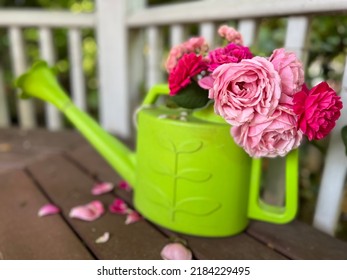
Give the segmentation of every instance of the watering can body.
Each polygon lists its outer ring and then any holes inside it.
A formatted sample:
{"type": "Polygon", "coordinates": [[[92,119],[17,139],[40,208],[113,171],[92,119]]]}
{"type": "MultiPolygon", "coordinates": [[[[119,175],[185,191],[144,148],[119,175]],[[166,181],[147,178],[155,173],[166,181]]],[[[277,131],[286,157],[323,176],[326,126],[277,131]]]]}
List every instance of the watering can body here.
{"type": "Polygon", "coordinates": [[[139,111],[137,116],[138,130],[136,154],[130,151],[119,141],[107,133],[91,118],[72,104],[49,72],[48,66],[43,63],[36,65],[19,79],[17,84],[23,91],[24,95],[37,97],[52,103],[58,107],[112,166],[134,187],[134,206],[145,217],[156,224],[178,232],[200,236],[218,237],[234,235],[244,230],[251,218],[275,223],[286,223],[294,218],[297,208],[297,183],[298,151],[292,151],[286,158],[286,195],[284,207],[268,205],[259,198],[261,184],[261,160],[251,158],[239,147],[235,144],[230,135],[230,126],[213,113],[213,106],[196,111],[185,111],[181,109],[170,109],[164,106],[154,106],[159,95],[169,93],[166,84],[153,87],[144,101],[144,108],[139,111]]]}

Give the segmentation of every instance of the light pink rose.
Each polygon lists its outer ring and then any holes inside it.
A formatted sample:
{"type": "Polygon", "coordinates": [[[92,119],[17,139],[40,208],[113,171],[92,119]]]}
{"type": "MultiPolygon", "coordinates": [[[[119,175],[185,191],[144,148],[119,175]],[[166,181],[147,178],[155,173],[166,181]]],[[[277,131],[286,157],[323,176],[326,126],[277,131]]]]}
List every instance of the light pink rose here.
{"type": "Polygon", "coordinates": [[[181,45],[174,47],[171,49],[166,62],[165,67],[168,73],[170,73],[172,70],[176,66],[178,59],[182,57],[182,56],[185,51],[181,46],[181,45]]]}
{"type": "Polygon", "coordinates": [[[255,57],[251,59],[244,59],[237,63],[230,63],[219,66],[212,74],[214,80],[213,87],[209,91],[209,98],[214,99],[214,104],[215,112],[223,117],[226,121],[232,125],[240,125],[244,123],[249,122],[253,119],[255,112],[265,117],[272,115],[278,105],[281,94],[280,78],[272,63],[266,59],[261,57],[255,57]]]}
{"type": "Polygon", "coordinates": [[[219,35],[227,40],[228,42],[233,43],[240,45],[243,45],[243,39],[241,33],[240,33],[232,27],[230,27],[226,25],[223,25],[219,27],[218,32],[219,35]]]}
{"type": "Polygon", "coordinates": [[[293,111],[280,105],[271,117],[264,116],[259,114],[255,116],[251,123],[246,123],[240,126],[231,127],[231,133],[236,143],[240,146],[252,157],[258,158],[261,157],[268,157],[285,156],[286,154],[300,145],[303,133],[297,129],[297,117],[293,111]]]}
{"type": "Polygon", "coordinates": [[[208,45],[205,39],[206,38],[199,36],[201,37],[193,37],[183,43],[183,45],[187,52],[193,52],[199,54],[201,54],[208,51],[208,45]]]}
{"type": "Polygon", "coordinates": [[[203,37],[193,37],[183,43],[173,47],[170,51],[166,62],[165,67],[168,73],[172,73],[170,72],[175,68],[177,64],[179,59],[181,59],[184,54],[193,53],[200,55],[204,55],[207,51],[209,47],[206,41],[203,37]]]}
{"type": "Polygon", "coordinates": [[[304,82],[304,72],[302,64],[293,52],[289,52],[282,48],[281,49],[277,49],[273,51],[272,55],[270,56],[269,60],[274,66],[275,70],[279,73],[281,80],[281,85],[283,94],[280,101],[282,103],[288,103],[292,104],[292,97],[296,92],[300,91],[304,82]]]}

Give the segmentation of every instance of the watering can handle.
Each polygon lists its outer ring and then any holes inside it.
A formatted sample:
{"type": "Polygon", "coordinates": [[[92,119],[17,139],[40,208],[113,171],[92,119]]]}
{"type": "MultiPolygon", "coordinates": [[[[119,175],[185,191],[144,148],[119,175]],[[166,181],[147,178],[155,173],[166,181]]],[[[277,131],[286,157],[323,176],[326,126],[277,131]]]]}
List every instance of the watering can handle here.
{"type": "Polygon", "coordinates": [[[150,105],[154,104],[160,95],[168,95],[170,91],[168,85],[166,84],[158,84],[151,87],[151,88],[147,94],[142,104],[142,106],[146,105],[150,105]]]}
{"type": "Polygon", "coordinates": [[[285,193],[285,203],[284,207],[271,205],[266,203],[259,198],[260,189],[261,167],[261,159],[253,159],[252,164],[252,171],[250,181],[250,189],[248,213],[249,218],[280,224],[290,222],[295,216],[297,211],[298,197],[298,148],[288,154],[286,157],[285,168],[285,182],[286,186],[285,193]]]}

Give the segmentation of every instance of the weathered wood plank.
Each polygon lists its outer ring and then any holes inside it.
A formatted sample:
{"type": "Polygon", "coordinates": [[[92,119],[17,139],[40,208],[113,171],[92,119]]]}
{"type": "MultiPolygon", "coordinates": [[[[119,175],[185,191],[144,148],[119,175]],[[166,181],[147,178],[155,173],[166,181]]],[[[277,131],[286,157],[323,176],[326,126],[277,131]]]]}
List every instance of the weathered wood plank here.
{"type": "Polygon", "coordinates": [[[252,222],[247,231],[250,235],[256,238],[272,247],[277,251],[293,259],[347,259],[347,243],[331,237],[323,233],[316,230],[310,226],[295,220],[294,222],[284,225],[278,225],[260,222],[252,222]]]}
{"type": "Polygon", "coordinates": [[[63,209],[63,215],[78,234],[99,259],[160,259],[160,252],[162,248],[169,240],[154,228],[145,220],[129,225],[125,225],[125,216],[112,214],[107,211],[102,217],[92,222],[86,222],[69,218],[68,215],[71,208],[75,206],[87,203],[98,198],[106,207],[113,201],[114,197],[112,194],[107,194],[97,197],[91,195],[90,190],[95,182],[75,165],[61,156],[55,156],[45,161],[38,162],[29,166],[29,170],[52,200],[63,209]],[[110,232],[111,236],[110,240],[104,244],[96,244],[95,240],[105,232],[110,232]]]}
{"type": "Polygon", "coordinates": [[[272,249],[262,244],[251,237],[243,233],[232,237],[224,238],[215,238],[183,237],[187,241],[189,246],[193,249],[195,257],[202,260],[223,259],[243,260],[247,260],[282,259],[287,259],[272,249]]]}
{"type": "MultiPolygon", "coordinates": [[[[245,234],[229,238],[205,238],[195,237],[178,234],[162,228],[158,227],[158,230],[160,230],[170,237],[178,237],[188,242],[188,246],[192,249],[195,257],[199,259],[284,259],[284,257],[251,238],[245,234]]],[[[98,177],[101,180],[114,182],[116,185],[120,178],[118,175],[89,145],[85,145],[69,153],[69,155],[93,175],[98,177]]],[[[117,190],[117,195],[124,199],[127,203],[132,204],[132,193],[120,190],[117,190]]]]}
{"type": "Polygon", "coordinates": [[[38,218],[37,213],[40,207],[48,202],[47,198],[43,195],[28,176],[23,171],[14,171],[1,176],[0,194],[0,255],[2,259],[92,259],[92,256],[75,235],[60,215],[38,218]]]}
{"type": "Polygon", "coordinates": [[[93,176],[97,176],[98,179],[102,181],[107,181],[115,183],[119,182],[122,179],[110,165],[108,165],[106,161],[89,145],[83,145],[79,147],[68,153],[68,155],[80,165],[87,170],[93,176]]]}
{"type": "Polygon", "coordinates": [[[76,132],[67,130],[51,133],[43,129],[29,130],[25,130],[14,128],[9,129],[0,129],[0,172],[4,172],[8,170],[22,168],[32,162],[40,158],[46,157],[52,154],[60,153],[63,151],[71,149],[83,143],[86,143],[82,137],[76,132]]]}

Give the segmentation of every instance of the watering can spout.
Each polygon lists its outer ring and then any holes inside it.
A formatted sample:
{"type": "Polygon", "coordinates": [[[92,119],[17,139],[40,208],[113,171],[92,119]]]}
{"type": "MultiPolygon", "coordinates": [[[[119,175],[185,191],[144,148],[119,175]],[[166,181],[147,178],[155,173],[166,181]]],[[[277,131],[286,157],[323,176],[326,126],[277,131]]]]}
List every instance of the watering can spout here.
{"type": "Polygon", "coordinates": [[[135,185],[135,154],[130,150],[120,141],[105,131],[94,119],[74,105],[68,96],[60,86],[54,74],[53,70],[49,68],[46,62],[41,61],[34,64],[32,68],[22,75],[16,81],[16,86],[22,90],[21,97],[24,98],[35,97],[55,105],[72,123],[91,144],[126,181],[133,186],[135,185]]]}

